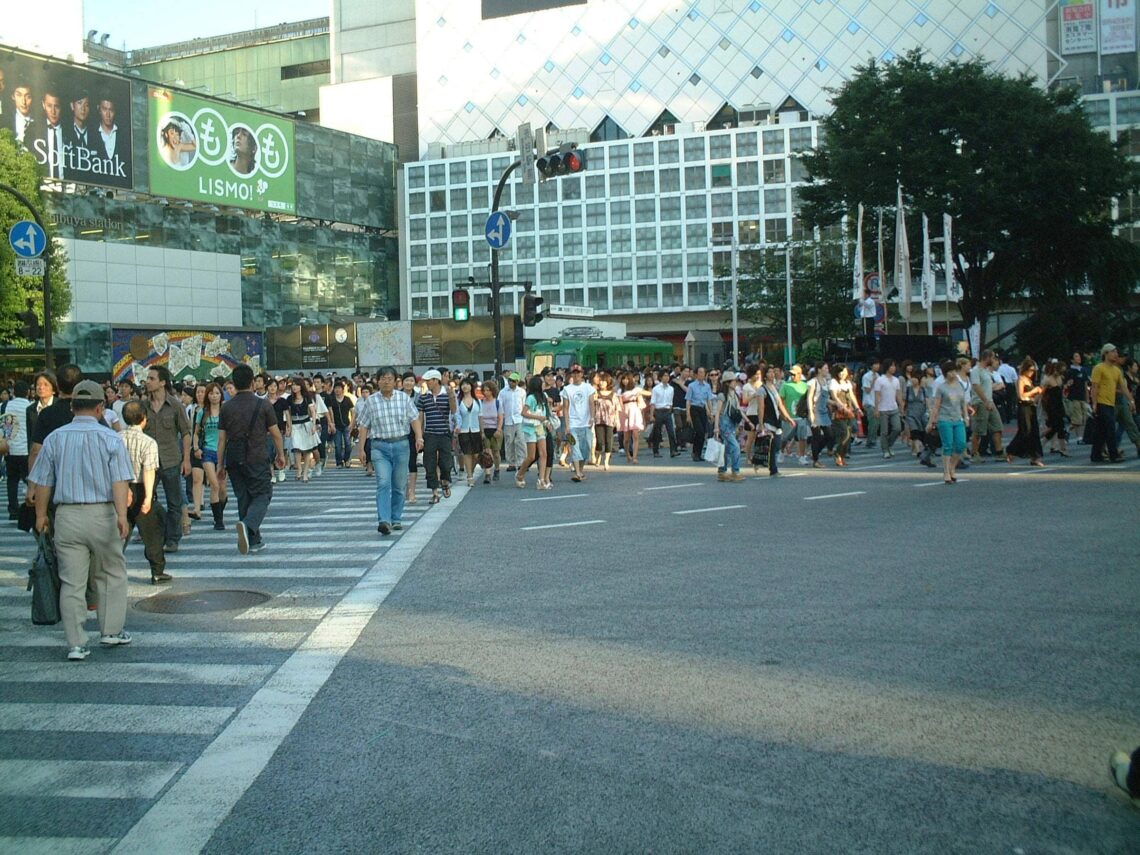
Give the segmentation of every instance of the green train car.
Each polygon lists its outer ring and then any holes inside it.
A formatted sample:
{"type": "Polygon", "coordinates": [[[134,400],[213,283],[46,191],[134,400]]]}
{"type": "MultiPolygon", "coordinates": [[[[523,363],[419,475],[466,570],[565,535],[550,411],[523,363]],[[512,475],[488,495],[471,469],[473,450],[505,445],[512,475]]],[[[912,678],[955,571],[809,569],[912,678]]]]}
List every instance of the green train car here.
{"type": "Polygon", "coordinates": [[[588,369],[593,367],[614,369],[632,363],[637,366],[669,363],[674,360],[674,347],[670,342],[654,339],[554,338],[535,343],[530,352],[529,367],[531,372],[536,373],[547,367],[556,369],[568,368],[577,362],[588,369]]]}

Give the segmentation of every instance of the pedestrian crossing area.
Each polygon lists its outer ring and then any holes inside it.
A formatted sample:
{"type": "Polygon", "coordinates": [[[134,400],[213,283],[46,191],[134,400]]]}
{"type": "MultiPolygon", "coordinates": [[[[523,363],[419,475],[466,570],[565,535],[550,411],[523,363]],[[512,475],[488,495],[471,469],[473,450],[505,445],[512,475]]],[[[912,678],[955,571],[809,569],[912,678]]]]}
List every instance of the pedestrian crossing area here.
{"type": "MultiPolygon", "coordinates": [[[[376,532],[375,481],[358,469],[330,470],[312,481],[278,483],[262,530],[267,550],[242,557],[236,548],[236,501],[231,495],[224,532],[215,532],[204,518],[166,559],[173,583],[153,587],[141,544],[131,543],[126,551],[130,581],[127,627],[135,639],[129,646],[102,649],[94,642],[91,657],[79,663],[65,661],[66,646],[61,626],[37,627],[30,624],[30,595],[25,590],[28,566],[34,554],[33,538],[8,526],[0,539],[0,831],[0,853],[108,853],[281,666],[344,595],[429,511],[426,491],[404,512],[404,532],[383,537],[376,532]],[[220,591],[257,592],[263,602],[236,610],[173,614],[144,608],[150,598],[220,591]]],[[[98,628],[92,611],[88,629],[94,639],[98,628]]]]}

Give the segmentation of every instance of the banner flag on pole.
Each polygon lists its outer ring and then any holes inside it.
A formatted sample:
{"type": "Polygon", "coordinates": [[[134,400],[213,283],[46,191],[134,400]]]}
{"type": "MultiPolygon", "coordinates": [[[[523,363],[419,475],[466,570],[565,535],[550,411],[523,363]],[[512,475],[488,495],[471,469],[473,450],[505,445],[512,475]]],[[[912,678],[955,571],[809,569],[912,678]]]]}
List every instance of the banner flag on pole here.
{"type": "Polygon", "coordinates": [[[929,310],[932,306],[935,280],[931,264],[929,226],[928,219],[924,212],[922,216],[923,242],[923,252],[921,282],[921,295],[922,307],[929,310]]]}
{"type": "Polygon", "coordinates": [[[911,307],[911,282],[910,255],[906,231],[901,182],[898,186],[897,201],[896,227],[895,276],[895,286],[898,291],[900,312],[904,319],[909,319],[911,307]]]}
{"type": "Polygon", "coordinates": [[[852,298],[858,302],[862,299],[864,284],[863,285],[864,275],[862,233],[864,207],[861,202],[858,206],[857,229],[853,275],[852,298]]]}
{"type": "Polygon", "coordinates": [[[961,286],[956,277],[954,263],[954,254],[952,246],[952,216],[944,212],[943,217],[944,245],[944,260],[947,288],[947,299],[956,303],[960,302],[963,296],[961,286]]]}

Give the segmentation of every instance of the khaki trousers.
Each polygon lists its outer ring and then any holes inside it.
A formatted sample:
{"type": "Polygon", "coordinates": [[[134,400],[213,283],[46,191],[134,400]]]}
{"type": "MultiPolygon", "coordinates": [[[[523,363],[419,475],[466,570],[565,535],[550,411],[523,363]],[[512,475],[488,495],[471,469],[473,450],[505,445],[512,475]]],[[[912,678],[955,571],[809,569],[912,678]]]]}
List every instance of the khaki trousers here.
{"type": "Polygon", "coordinates": [[[100,504],[61,504],[55,508],[54,539],[61,583],[60,606],[67,642],[70,647],[87,645],[89,639],[83,625],[87,615],[86,593],[89,575],[93,576],[97,597],[97,612],[101,634],[108,635],[118,634],[124,627],[127,603],[127,571],[113,503],[100,504]]]}

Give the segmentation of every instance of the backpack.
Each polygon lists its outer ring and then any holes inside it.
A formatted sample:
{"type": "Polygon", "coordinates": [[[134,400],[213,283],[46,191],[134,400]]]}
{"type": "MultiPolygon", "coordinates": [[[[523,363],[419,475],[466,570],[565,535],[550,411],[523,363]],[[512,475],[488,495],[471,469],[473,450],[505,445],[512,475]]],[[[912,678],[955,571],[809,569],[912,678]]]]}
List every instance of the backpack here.
{"type": "Polygon", "coordinates": [[[806,391],[803,396],[796,403],[794,415],[798,418],[809,418],[808,401],[808,395],[806,391]]]}

